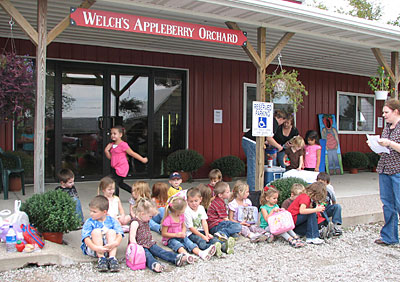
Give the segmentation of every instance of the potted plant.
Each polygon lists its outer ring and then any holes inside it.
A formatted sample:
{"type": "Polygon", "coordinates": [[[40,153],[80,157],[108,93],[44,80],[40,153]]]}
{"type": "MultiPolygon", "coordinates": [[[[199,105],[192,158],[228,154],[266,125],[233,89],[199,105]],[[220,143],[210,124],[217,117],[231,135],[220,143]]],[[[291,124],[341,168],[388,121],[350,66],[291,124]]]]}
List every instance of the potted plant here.
{"type": "Polygon", "coordinates": [[[272,102],[274,98],[287,97],[292,105],[295,112],[296,112],[298,107],[303,101],[303,95],[308,95],[308,92],[305,87],[302,83],[298,78],[299,73],[295,70],[289,71],[289,72],[283,69],[278,73],[275,71],[271,74],[266,75],[266,94],[272,102]]]}
{"type": "Polygon", "coordinates": [[[75,201],[66,193],[60,190],[52,190],[54,191],[49,191],[43,194],[35,194],[20,206],[22,211],[26,212],[30,220],[31,224],[37,228],[39,232],[43,233],[44,238],[50,241],[57,243],[62,244],[63,233],[67,233],[70,231],[78,229],[81,225],[81,221],[75,211],[76,210],[75,201]]]}
{"type": "Polygon", "coordinates": [[[210,166],[213,169],[219,169],[221,172],[223,176],[224,181],[231,182],[233,177],[235,177],[240,176],[245,170],[245,165],[243,161],[239,158],[231,155],[232,156],[225,156],[218,159],[212,162],[210,166]]]}
{"type": "Polygon", "coordinates": [[[358,173],[358,169],[366,168],[368,166],[369,162],[369,160],[365,153],[359,152],[348,152],[343,155],[343,165],[348,168],[350,169],[350,174],[354,174],[358,173]]]}
{"type": "Polygon", "coordinates": [[[34,93],[35,85],[32,60],[22,56],[18,56],[13,52],[0,54],[0,75],[1,79],[0,90],[0,116],[1,120],[14,119],[15,115],[21,115],[32,109],[33,109],[34,93]]]}
{"type": "Polygon", "coordinates": [[[372,90],[373,91],[374,91],[376,96],[376,100],[386,100],[389,92],[391,92],[390,85],[390,78],[386,73],[385,69],[383,66],[379,66],[377,70],[378,75],[379,76],[375,77],[374,76],[370,78],[370,81],[368,81],[368,84],[372,90]]]}
{"type": "Polygon", "coordinates": [[[372,172],[376,172],[376,168],[380,159],[380,155],[374,152],[368,152],[364,154],[366,154],[369,160],[369,163],[368,168],[370,168],[372,172]]]}
{"type": "Polygon", "coordinates": [[[181,174],[183,182],[188,181],[191,177],[191,173],[199,169],[204,163],[204,157],[196,151],[188,149],[184,149],[182,150],[178,150],[168,155],[167,160],[167,170],[171,173],[177,170],[181,174]]]}
{"type": "Polygon", "coordinates": [[[270,183],[270,185],[275,186],[276,189],[280,191],[278,201],[278,205],[280,206],[284,200],[285,200],[290,197],[291,193],[291,188],[293,184],[298,183],[307,186],[308,184],[307,182],[300,178],[292,177],[288,177],[286,178],[281,178],[274,181],[270,183]]]}

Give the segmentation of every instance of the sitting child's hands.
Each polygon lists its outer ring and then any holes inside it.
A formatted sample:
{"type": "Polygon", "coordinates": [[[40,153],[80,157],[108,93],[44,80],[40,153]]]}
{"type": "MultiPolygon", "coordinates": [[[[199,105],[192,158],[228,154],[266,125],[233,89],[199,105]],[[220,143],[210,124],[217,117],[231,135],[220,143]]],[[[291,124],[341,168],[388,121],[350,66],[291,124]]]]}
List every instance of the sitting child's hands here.
{"type": "Polygon", "coordinates": [[[211,234],[209,234],[207,235],[208,239],[211,239],[215,237],[211,234]]]}
{"type": "Polygon", "coordinates": [[[106,251],[110,251],[115,248],[119,246],[118,245],[116,241],[114,241],[105,245],[103,246],[108,250],[106,251]]]}
{"type": "Polygon", "coordinates": [[[272,208],[272,212],[279,212],[280,209],[276,207],[273,209],[272,208]]]}
{"type": "Polygon", "coordinates": [[[187,235],[183,232],[180,232],[176,234],[176,237],[179,238],[185,238],[186,236],[187,235]]]}
{"type": "Polygon", "coordinates": [[[323,205],[317,205],[316,207],[316,211],[319,212],[323,212],[325,210],[325,206],[323,205]]]}
{"type": "Polygon", "coordinates": [[[93,247],[93,251],[101,253],[107,252],[109,251],[108,247],[104,246],[100,246],[96,245],[93,247]]]}
{"type": "Polygon", "coordinates": [[[245,221],[243,221],[239,223],[241,224],[241,225],[249,227],[251,225],[249,224],[245,221]]]}
{"type": "Polygon", "coordinates": [[[209,240],[208,236],[204,235],[201,235],[201,238],[207,242],[209,242],[209,240]]]}

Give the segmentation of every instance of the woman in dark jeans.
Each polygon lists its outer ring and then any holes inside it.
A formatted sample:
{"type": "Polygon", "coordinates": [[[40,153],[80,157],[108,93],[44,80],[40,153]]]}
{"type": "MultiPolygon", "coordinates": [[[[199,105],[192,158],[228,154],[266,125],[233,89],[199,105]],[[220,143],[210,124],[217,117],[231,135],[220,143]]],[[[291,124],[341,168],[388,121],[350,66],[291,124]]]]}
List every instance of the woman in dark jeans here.
{"type": "MultiPolygon", "coordinates": [[[[299,133],[297,129],[294,124],[294,116],[292,115],[288,115],[288,119],[281,125],[278,128],[273,138],[274,138],[276,142],[282,146],[288,146],[290,145],[286,143],[295,136],[299,135],[299,133]]],[[[285,154],[283,149],[282,151],[278,152],[277,157],[277,164],[282,167],[285,167],[283,158],[285,154]]]]}
{"type": "Polygon", "coordinates": [[[383,109],[383,116],[387,123],[378,142],[379,144],[388,148],[390,153],[382,153],[378,165],[377,169],[379,176],[380,197],[383,204],[384,224],[380,233],[380,238],[375,240],[375,243],[382,245],[389,245],[399,243],[398,228],[398,218],[400,211],[400,128],[400,100],[391,99],[385,102],[383,109]]]}

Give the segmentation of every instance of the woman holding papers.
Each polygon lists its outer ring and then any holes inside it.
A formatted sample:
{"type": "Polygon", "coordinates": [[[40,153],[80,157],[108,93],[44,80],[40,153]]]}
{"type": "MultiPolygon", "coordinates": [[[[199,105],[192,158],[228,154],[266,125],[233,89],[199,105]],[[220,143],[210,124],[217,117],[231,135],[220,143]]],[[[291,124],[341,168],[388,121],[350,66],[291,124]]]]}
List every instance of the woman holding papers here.
{"type": "Polygon", "coordinates": [[[400,212],[400,129],[400,100],[391,99],[385,102],[383,109],[383,116],[386,121],[386,125],[378,142],[382,146],[389,148],[389,153],[382,153],[377,169],[379,175],[380,197],[383,204],[383,210],[385,223],[380,232],[380,238],[375,240],[375,243],[382,245],[389,245],[399,243],[398,228],[398,216],[400,212]]]}

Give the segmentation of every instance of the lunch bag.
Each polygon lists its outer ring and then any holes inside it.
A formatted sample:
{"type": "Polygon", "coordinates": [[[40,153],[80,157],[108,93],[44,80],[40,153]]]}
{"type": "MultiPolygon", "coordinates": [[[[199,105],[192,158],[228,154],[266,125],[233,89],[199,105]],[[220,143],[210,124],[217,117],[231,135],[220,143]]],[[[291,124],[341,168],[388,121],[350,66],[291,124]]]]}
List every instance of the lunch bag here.
{"type": "Polygon", "coordinates": [[[133,270],[138,270],[145,269],[146,267],[146,259],[145,252],[143,247],[135,243],[130,243],[127,248],[126,253],[126,263],[129,268],[133,270]]]}
{"type": "Polygon", "coordinates": [[[41,235],[42,234],[39,234],[37,230],[29,224],[27,225],[22,224],[21,227],[25,241],[29,244],[35,245],[33,244],[35,244],[39,246],[39,248],[43,248],[45,244],[45,243],[41,235]]]}
{"type": "Polygon", "coordinates": [[[272,234],[277,235],[281,234],[290,230],[293,230],[295,227],[293,219],[291,213],[283,209],[280,209],[279,211],[272,214],[268,219],[268,223],[270,231],[272,234]]]}

